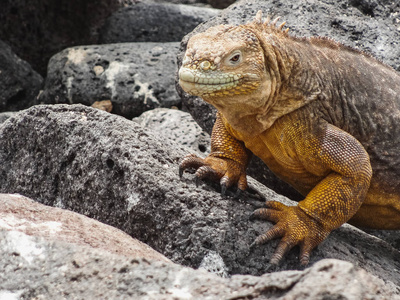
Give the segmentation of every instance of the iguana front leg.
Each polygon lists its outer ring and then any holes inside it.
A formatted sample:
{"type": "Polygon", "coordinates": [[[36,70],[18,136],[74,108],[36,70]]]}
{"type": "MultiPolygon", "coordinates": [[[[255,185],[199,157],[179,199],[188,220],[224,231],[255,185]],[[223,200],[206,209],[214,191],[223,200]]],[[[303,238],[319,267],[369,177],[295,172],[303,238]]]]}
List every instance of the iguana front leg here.
{"type": "Polygon", "coordinates": [[[271,263],[277,264],[288,251],[296,245],[300,245],[300,260],[302,265],[308,264],[311,250],[324,240],[330,232],[349,220],[359,209],[367,194],[372,174],[372,170],[367,152],[355,138],[349,134],[332,125],[328,124],[322,134],[314,135],[297,129],[290,131],[292,141],[285,141],[284,145],[293,145],[297,158],[308,171],[317,173],[322,178],[308,194],[304,200],[299,202],[298,206],[289,207],[277,202],[271,201],[266,202],[267,208],[262,208],[255,211],[254,216],[274,222],[276,225],[264,234],[258,237],[253,244],[261,244],[273,239],[282,237],[281,241],[271,259],[271,263]]]}
{"type": "Polygon", "coordinates": [[[180,177],[182,175],[185,169],[192,168],[196,169],[195,175],[200,179],[208,178],[215,181],[219,180],[221,187],[221,193],[225,195],[226,189],[236,184],[239,192],[247,189],[246,169],[251,157],[251,152],[245,148],[244,143],[236,139],[231,135],[229,134],[222,121],[220,113],[217,113],[217,118],[212,131],[211,140],[211,152],[205,159],[201,158],[194,154],[190,154],[185,157],[180,164],[179,169],[180,177]]]}

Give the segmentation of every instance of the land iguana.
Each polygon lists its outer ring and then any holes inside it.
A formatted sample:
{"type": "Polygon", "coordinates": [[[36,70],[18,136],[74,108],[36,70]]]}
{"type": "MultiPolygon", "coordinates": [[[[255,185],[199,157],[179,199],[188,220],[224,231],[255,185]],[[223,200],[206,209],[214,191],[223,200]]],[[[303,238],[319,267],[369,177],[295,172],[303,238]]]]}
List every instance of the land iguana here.
{"type": "Polygon", "coordinates": [[[330,232],[346,222],[362,227],[382,229],[400,229],[400,76],[394,69],[365,53],[323,37],[300,38],[289,35],[284,23],[279,26],[267,19],[264,23],[260,10],[253,21],[239,26],[219,25],[191,37],[179,73],[179,82],[184,91],[200,97],[217,108],[217,117],[211,136],[212,150],[205,160],[190,153],[180,164],[180,176],[188,168],[195,168],[197,178],[219,180],[223,191],[235,184],[239,191],[247,188],[246,169],[252,154],[259,156],[274,173],[297,189],[305,198],[295,206],[286,206],[276,201],[266,201],[266,208],[257,209],[253,216],[276,223],[271,229],[257,238],[253,244],[261,244],[276,238],[282,238],[270,262],[276,265],[288,251],[296,245],[300,245],[300,262],[304,265],[308,264],[311,251],[328,236],[330,232]]]}

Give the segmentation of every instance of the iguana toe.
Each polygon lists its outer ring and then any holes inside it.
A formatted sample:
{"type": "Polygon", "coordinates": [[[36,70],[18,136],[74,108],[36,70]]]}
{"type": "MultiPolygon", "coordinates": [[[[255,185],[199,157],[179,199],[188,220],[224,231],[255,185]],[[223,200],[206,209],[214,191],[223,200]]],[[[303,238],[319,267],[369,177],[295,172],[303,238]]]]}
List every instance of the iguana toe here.
{"type": "Polygon", "coordinates": [[[281,203],[273,201],[267,201],[266,204],[267,208],[261,208],[254,211],[251,218],[258,218],[268,220],[277,224],[265,233],[256,238],[252,246],[263,244],[273,239],[282,238],[270,260],[270,264],[278,264],[287,252],[289,252],[294,246],[299,245],[300,247],[300,261],[302,265],[308,265],[310,254],[313,248],[317,246],[329,233],[320,223],[305,213],[297,206],[287,206],[281,203]]]}
{"type": "Polygon", "coordinates": [[[247,183],[246,174],[243,167],[237,162],[230,159],[210,156],[204,159],[194,154],[188,154],[182,161],[179,166],[179,176],[182,177],[185,170],[188,169],[195,169],[196,181],[196,186],[198,186],[201,179],[209,179],[213,181],[219,181],[221,188],[221,194],[225,195],[228,188],[237,185],[239,191],[245,190],[247,187],[247,183]]]}
{"type": "Polygon", "coordinates": [[[193,168],[193,169],[197,169],[202,166],[204,165],[204,159],[201,158],[194,154],[189,154],[184,157],[179,166],[179,176],[182,177],[185,170],[193,168]]]}

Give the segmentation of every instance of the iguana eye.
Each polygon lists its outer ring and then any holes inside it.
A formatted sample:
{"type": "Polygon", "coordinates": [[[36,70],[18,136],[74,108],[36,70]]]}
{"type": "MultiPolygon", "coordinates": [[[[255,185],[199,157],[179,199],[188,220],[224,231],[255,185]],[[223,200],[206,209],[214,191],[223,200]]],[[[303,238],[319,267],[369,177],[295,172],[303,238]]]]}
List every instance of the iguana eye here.
{"type": "Polygon", "coordinates": [[[231,58],[230,61],[235,62],[239,61],[240,57],[240,54],[237,54],[231,58]]]}
{"type": "Polygon", "coordinates": [[[231,55],[228,60],[229,64],[234,65],[238,63],[242,60],[242,54],[240,50],[238,50],[231,54],[231,55]]]}

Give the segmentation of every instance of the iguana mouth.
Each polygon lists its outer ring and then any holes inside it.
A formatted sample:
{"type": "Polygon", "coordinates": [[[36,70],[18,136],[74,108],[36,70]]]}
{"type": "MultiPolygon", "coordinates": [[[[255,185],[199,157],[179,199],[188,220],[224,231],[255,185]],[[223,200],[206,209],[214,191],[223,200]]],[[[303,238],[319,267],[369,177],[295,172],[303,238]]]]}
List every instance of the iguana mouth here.
{"type": "Polygon", "coordinates": [[[195,83],[201,85],[227,85],[232,84],[234,85],[238,83],[243,76],[238,74],[228,73],[216,72],[212,74],[211,72],[207,73],[200,72],[189,68],[182,67],[179,72],[179,76],[180,80],[191,83],[195,83]]]}
{"type": "Polygon", "coordinates": [[[182,88],[187,92],[194,95],[199,96],[212,95],[216,93],[221,93],[226,92],[235,88],[241,85],[244,77],[243,75],[230,73],[224,73],[219,71],[205,72],[201,72],[197,70],[185,67],[181,67],[179,71],[179,82],[182,88]]]}

